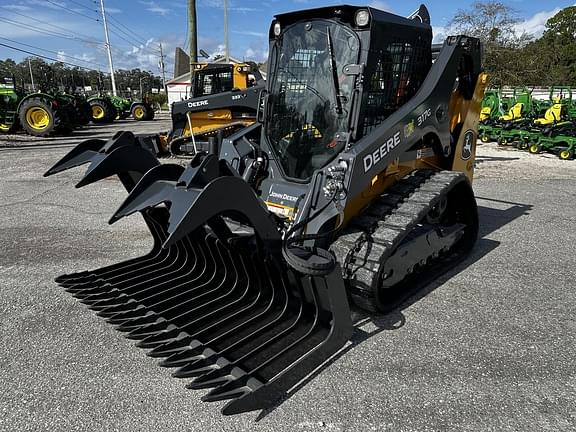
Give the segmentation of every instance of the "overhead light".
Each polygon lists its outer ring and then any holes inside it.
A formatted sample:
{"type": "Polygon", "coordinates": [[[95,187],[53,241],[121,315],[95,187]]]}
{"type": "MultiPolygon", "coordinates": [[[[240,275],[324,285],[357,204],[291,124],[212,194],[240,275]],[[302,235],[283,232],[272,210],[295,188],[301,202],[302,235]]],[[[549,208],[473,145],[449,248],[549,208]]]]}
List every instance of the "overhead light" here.
{"type": "Polygon", "coordinates": [[[370,20],[370,16],[368,10],[364,9],[363,9],[356,11],[355,18],[355,23],[358,27],[362,27],[367,26],[370,20]]]}
{"type": "Polygon", "coordinates": [[[281,26],[279,22],[276,22],[273,28],[274,34],[277,38],[281,33],[281,26]]]}

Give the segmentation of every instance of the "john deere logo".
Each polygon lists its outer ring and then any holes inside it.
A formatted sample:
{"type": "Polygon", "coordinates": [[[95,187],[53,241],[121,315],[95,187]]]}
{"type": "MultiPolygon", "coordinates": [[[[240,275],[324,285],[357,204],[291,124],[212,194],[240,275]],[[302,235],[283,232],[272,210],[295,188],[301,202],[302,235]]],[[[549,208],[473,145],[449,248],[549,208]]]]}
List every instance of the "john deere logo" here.
{"type": "Polygon", "coordinates": [[[404,134],[405,138],[407,138],[411,136],[414,132],[415,128],[415,123],[413,119],[411,122],[405,125],[404,130],[404,134]]]}
{"type": "Polygon", "coordinates": [[[473,131],[469,130],[465,132],[464,139],[464,143],[461,156],[462,160],[469,160],[472,155],[472,151],[475,140],[475,135],[473,131]]]}

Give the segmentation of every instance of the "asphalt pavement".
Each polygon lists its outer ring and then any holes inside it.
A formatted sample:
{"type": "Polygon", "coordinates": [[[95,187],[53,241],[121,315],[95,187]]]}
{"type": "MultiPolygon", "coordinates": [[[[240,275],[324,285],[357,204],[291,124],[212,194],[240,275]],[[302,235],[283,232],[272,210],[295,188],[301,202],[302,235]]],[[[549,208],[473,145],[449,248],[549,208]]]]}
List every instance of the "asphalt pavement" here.
{"type": "Polygon", "coordinates": [[[270,410],[225,417],[218,410],[224,403],[202,403],[199,398],[206,392],[185,389],[186,380],[172,378],[168,369],[161,368],[141,350],[52,281],[59,274],[99,267],[145,253],[151,245],[147,230],[138,216],[128,217],[111,226],[105,223],[126,195],[118,180],[107,180],[78,190],[73,187],[83,171],[82,167],[46,179],[41,175],[69,149],[0,150],[0,431],[514,431],[576,431],[576,197],[576,161],[560,161],[552,156],[526,156],[515,151],[488,145],[480,146],[475,188],[480,211],[481,237],[469,259],[386,316],[367,316],[355,310],[355,332],[352,340],[334,359],[291,392],[285,400],[270,410]]]}

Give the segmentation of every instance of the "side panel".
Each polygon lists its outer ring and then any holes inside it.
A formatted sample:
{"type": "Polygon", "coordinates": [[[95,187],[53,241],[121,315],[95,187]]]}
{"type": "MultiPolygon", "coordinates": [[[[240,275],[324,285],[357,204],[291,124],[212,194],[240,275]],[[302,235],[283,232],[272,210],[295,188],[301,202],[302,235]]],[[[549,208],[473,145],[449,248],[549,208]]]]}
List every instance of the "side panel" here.
{"type": "Polygon", "coordinates": [[[476,142],[478,135],[477,131],[482,101],[485,90],[488,82],[488,78],[486,74],[480,74],[473,97],[470,101],[464,101],[458,114],[463,122],[463,124],[454,154],[454,160],[452,170],[463,172],[468,178],[471,183],[473,179],[474,165],[476,150],[476,142]]]}

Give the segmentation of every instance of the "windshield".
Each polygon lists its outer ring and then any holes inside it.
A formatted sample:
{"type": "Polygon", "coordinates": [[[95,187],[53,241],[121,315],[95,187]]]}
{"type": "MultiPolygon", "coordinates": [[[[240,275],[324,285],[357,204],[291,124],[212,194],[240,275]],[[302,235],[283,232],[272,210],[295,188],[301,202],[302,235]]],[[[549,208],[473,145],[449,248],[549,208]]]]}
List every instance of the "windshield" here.
{"type": "Polygon", "coordinates": [[[318,20],[298,23],[288,28],[277,41],[273,49],[271,66],[274,73],[270,86],[266,131],[271,145],[286,176],[299,179],[308,179],[314,170],[324,166],[341,151],[346,142],[335,138],[338,133],[346,132],[355,77],[343,73],[344,66],[357,63],[359,49],[359,41],[355,33],[346,27],[330,21],[318,20]]]}

